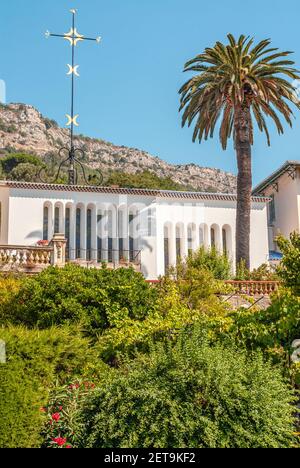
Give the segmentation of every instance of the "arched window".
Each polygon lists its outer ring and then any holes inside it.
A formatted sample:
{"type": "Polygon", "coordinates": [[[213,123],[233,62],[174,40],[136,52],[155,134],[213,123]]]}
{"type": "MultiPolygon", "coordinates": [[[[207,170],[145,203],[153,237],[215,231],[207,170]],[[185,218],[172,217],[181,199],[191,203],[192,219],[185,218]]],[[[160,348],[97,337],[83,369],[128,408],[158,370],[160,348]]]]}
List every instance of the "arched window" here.
{"type": "Polygon", "coordinates": [[[49,219],[49,210],[48,206],[44,206],[43,221],[43,240],[48,241],[49,239],[49,219]]]}
{"type": "Polygon", "coordinates": [[[70,257],[70,215],[71,213],[70,208],[66,208],[65,221],[65,237],[67,241],[66,250],[66,256],[68,260],[70,257]]]}
{"type": "Polygon", "coordinates": [[[81,258],[81,210],[82,209],[78,208],[76,210],[76,259],[81,258]]]}
{"type": "Polygon", "coordinates": [[[125,251],[124,253],[125,245],[125,213],[121,208],[118,212],[118,237],[119,257],[119,261],[121,262],[125,261],[125,251]]]}
{"type": "Polygon", "coordinates": [[[211,228],[211,247],[214,248],[216,247],[216,242],[215,229],[213,228],[211,228]]]}
{"type": "Polygon", "coordinates": [[[204,246],[204,229],[201,227],[199,230],[199,242],[200,246],[204,246]]]}
{"type": "Polygon", "coordinates": [[[91,261],[92,257],[92,211],[93,210],[89,209],[87,211],[87,227],[86,225],[87,233],[86,232],[87,240],[87,255],[86,257],[87,261],[91,261]]]}
{"type": "Polygon", "coordinates": [[[182,244],[182,239],[181,230],[179,226],[177,226],[176,229],[176,258],[177,260],[181,260],[182,256],[182,248],[181,250],[182,244]]]}
{"type": "Polygon", "coordinates": [[[227,238],[227,234],[226,229],[223,228],[222,231],[223,250],[224,255],[227,255],[228,253],[227,238]]]}
{"type": "Polygon", "coordinates": [[[133,262],[135,255],[135,250],[134,233],[135,235],[134,229],[135,225],[134,227],[135,214],[131,213],[129,215],[129,258],[130,262],[133,262]]]}
{"type": "Polygon", "coordinates": [[[59,207],[55,207],[55,212],[54,229],[54,234],[58,234],[60,230],[60,211],[59,207]]]}
{"type": "Polygon", "coordinates": [[[191,226],[189,226],[188,229],[188,255],[190,256],[193,252],[193,230],[191,226]]]}
{"type": "Polygon", "coordinates": [[[165,273],[167,273],[170,266],[170,258],[169,251],[170,243],[169,234],[169,230],[167,226],[165,226],[164,231],[164,253],[165,269],[165,273]]]}
{"type": "Polygon", "coordinates": [[[97,217],[97,252],[98,252],[97,256],[97,260],[99,263],[104,260],[103,250],[102,235],[103,225],[102,227],[104,215],[100,212],[98,212],[97,217]]]}

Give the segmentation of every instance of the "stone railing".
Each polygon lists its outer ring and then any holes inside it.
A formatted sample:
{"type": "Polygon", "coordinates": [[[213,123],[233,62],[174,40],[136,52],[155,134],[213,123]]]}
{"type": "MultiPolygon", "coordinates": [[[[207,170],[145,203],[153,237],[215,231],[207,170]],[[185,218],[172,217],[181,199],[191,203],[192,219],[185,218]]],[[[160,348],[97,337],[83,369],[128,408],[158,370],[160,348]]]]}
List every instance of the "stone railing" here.
{"type": "Polygon", "coordinates": [[[268,296],[277,291],[280,285],[280,282],[272,281],[225,281],[226,284],[231,285],[235,289],[237,294],[250,296],[261,295],[268,296]]]}
{"type": "Polygon", "coordinates": [[[108,269],[127,268],[132,267],[137,271],[141,271],[141,252],[137,251],[98,250],[97,251],[80,249],[77,251],[71,251],[66,248],[67,242],[63,234],[55,234],[49,245],[43,246],[27,246],[5,245],[0,245],[0,272],[23,272],[29,274],[38,273],[51,265],[60,267],[64,267],[66,263],[72,263],[89,268],[103,268],[104,263],[108,269]]]}
{"type": "Polygon", "coordinates": [[[2,245],[0,248],[0,267],[1,271],[21,270],[30,272],[30,270],[41,270],[51,265],[51,260],[53,248],[40,247],[6,246],[2,245]]]}
{"type": "Polygon", "coordinates": [[[63,235],[56,234],[48,246],[27,246],[5,245],[0,245],[0,271],[4,272],[8,272],[12,271],[28,273],[37,273],[50,266],[51,265],[55,265],[61,267],[65,266],[65,251],[66,241],[63,235]]]}

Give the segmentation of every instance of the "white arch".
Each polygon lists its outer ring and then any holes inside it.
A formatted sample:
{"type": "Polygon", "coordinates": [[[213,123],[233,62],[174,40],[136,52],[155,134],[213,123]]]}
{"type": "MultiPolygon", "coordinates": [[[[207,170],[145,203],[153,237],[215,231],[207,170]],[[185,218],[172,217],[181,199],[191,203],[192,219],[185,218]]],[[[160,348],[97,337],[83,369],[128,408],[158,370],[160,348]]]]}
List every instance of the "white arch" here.
{"type": "Polygon", "coordinates": [[[64,203],[57,201],[54,206],[54,233],[65,234],[65,220],[64,203]]]}
{"type": "Polygon", "coordinates": [[[221,252],[222,248],[221,237],[221,230],[219,225],[217,224],[213,224],[210,229],[211,247],[215,247],[217,250],[221,252]]]}
{"type": "Polygon", "coordinates": [[[175,234],[176,236],[175,229],[173,223],[168,221],[169,222],[164,223],[164,260],[165,274],[170,266],[175,266],[176,262],[176,245],[175,234]]]}
{"type": "Polygon", "coordinates": [[[180,223],[177,223],[175,228],[176,242],[176,262],[180,261],[180,259],[184,259],[186,255],[185,248],[185,232],[184,225],[182,222],[178,222],[180,223]]]}
{"type": "Polygon", "coordinates": [[[233,254],[233,231],[231,226],[227,224],[222,226],[222,249],[224,253],[225,253],[231,258],[233,254]]]}
{"type": "Polygon", "coordinates": [[[48,201],[46,201],[43,205],[43,238],[46,237],[44,240],[50,241],[53,237],[54,232],[53,225],[53,212],[54,210],[52,202],[48,201]],[[47,229],[47,233],[44,233],[44,229],[47,229]],[[45,209],[47,209],[47,214],[46,214],[45,209]],[[48,217],[46,218],[45,219],[45,214],[48,217]]]}

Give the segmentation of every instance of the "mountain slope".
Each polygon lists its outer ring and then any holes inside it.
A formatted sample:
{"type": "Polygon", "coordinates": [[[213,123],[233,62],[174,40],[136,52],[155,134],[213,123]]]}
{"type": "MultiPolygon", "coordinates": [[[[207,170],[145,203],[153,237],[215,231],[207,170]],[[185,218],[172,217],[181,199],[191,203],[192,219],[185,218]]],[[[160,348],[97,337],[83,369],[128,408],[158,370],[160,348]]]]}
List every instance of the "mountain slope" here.
{"type": "MultiPolygon", "coordinates": [[[[232,193],[236,191],[236,176],[217,169],[203,168],[195,164],[181,165],[175,165],[169,164],[160,159],[140,150],[123,146],[117,146],[99,139],[86,137],[82,135],[76,137],[76,146],[83,149],[86,154],[85,163],[93,169],[100,168],[106,175],[113,171],[121,171],[132,175],[142,171],[149,171],[162,178],[171,178],[175,183],[201,191],[211,191],[227,193],[232,193]]],[[[55,121],[45,118],[32,106],[21,104],[11,104],[9,105],[0,105],[0,150],[2,154],[15,151],[33,154],[44,158],[51,154],[56,154],[59,148],[68,145],[69,131],[59,127],[55,121]]]]}

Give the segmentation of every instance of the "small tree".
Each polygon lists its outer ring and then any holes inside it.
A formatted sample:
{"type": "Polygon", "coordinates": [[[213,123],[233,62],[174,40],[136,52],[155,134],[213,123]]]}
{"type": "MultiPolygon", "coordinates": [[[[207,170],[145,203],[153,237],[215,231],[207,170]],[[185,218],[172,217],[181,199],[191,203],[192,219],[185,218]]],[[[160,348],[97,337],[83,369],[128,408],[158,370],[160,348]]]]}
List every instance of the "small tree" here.
{"type": "Polygon", "coordinates": [[[300,234],[295,232],[290,235],[290,240],[286,239],[282,236],[277,237],[277,242],[278,246],[283,254],[283,259],[279,268],[278,273],[285,283],[287,287],[290,287],[297,296],[300,296],[300,234]]]}

